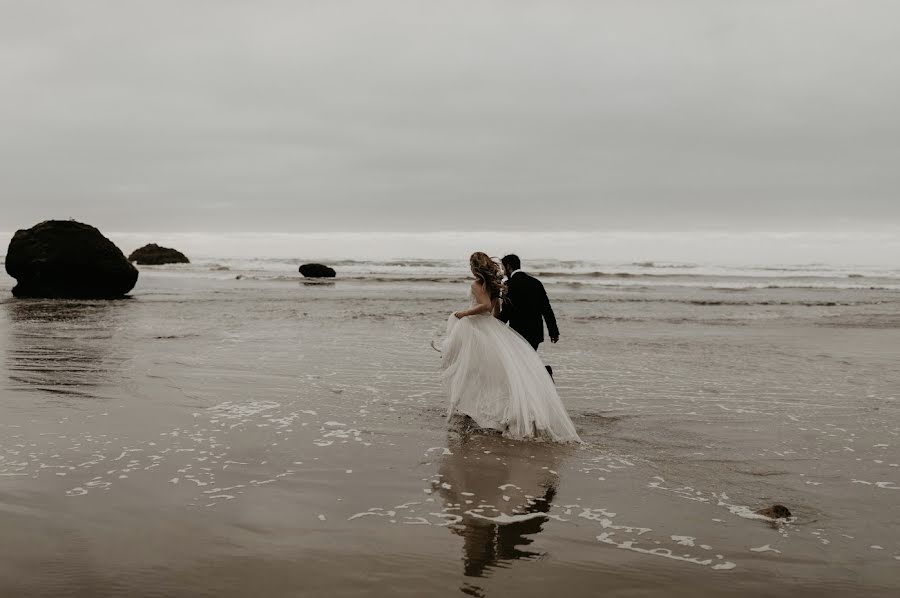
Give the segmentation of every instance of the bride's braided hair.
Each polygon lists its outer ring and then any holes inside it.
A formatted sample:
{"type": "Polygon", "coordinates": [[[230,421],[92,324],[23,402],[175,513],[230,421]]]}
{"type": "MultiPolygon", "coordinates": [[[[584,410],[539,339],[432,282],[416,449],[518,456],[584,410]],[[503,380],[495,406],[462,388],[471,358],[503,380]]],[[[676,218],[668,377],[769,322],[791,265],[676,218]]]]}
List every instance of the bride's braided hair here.
{"type": "Polygon", "coordinates": [[[492,300],[505,296],[507,291],[506,286],[503,282],[503,277],[500,265],[486,254],[482,252],[475,252],[470,257],[470,266],[472,271],[476,278],[480,281],[492,300]]]}

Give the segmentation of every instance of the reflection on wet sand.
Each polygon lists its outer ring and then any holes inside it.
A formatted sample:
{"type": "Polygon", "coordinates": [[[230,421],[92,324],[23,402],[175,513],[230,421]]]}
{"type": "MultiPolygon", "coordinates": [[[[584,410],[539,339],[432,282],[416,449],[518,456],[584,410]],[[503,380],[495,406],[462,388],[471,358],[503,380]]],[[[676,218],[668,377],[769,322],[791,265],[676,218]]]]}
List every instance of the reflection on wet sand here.
{"type": "Polygon", "coordinates": [[[93,389],[107,381],[112,370],[118,370],[124,360],[123,351],[117,351],[113,337],[118,327],[115,320],[126,306],[127,301],[91,301],[87,302],[48,300],[11,300],[3,303],[4,313],[8,320],[6,328],[6,363],[8,372],[7,389],[32,391],[68,395],[93,395],[93,389]]]}
{"type": "MultiPolygon", "coordinates": [[[[550,519],[549,512],[558,488],[559,478],[556,469],[565,448],[549,444],[513,442],[494,435],[472,435],[449,441],[449,453],[441,461],[436,489],[445,502],[446,511],[457,514],[461,519],[448,527],[463,539],[464,576],[469,577],[485,577],[496,567],[513,560],[541,558],[543,553],[531,548],[535,535],[541,532],[545,523],[550,519]]],[[[482,595],[482,590],[467,584],[462,589],[465,594],[482,595]]]]}

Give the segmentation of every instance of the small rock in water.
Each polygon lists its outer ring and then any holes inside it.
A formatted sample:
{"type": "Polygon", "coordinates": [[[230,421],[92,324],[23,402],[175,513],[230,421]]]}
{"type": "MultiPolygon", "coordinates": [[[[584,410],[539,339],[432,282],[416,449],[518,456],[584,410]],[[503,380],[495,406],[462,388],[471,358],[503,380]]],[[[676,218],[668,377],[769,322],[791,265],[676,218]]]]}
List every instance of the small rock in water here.
{"type": "Polygon", "coordinates": [[[313,263],[315,264],[304,264],[299,267],[299,271],[302,276],[308,278],[334,278],[336,275],[336,271],[331,267],[321,264],[313,263]]]}
{"type": "Polygon", "coordinates": [[[775,505],[756,511],[757,514],[774,519],[786,519],[791,517],[792,515],[788,508],[779,504],[775,504],[775,505]]]}

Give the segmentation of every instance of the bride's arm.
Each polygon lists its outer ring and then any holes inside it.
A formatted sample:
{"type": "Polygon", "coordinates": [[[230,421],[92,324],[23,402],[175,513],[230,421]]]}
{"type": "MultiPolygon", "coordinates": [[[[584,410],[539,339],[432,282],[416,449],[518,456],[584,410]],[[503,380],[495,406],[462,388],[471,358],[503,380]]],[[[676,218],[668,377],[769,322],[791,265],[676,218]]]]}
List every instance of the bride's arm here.
{"type": "Polygon", "coordinates": [[[479,282],[475,280],[471,287],[477,304],[468,310],[458,311],[454,315],[459,318],[486,313],[493,311],[492,302],[488,294],[479,282]]]}

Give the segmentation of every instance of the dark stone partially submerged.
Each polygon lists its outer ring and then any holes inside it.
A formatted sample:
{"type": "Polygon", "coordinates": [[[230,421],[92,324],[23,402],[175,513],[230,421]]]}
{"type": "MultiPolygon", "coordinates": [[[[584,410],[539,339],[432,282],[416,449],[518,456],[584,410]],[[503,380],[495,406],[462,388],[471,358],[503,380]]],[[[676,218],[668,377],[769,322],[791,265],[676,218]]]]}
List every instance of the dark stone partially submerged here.
{"type": "Polygon", "coordinates": [[[92,226],[74,221],[58,221],[50,220],[16,232],[8,248],[5,265],[7,273],[18,281],[12,292],[17,297],[105,299],[122,297],[134,287],[138,278],[138,271],[115,245],[92,226]]]}
{"type": "Polygon", "coordinates": [[[789,519],[792,515],[791,511],[786,507],[776,503],[775,505],[757,510],[756,513],[772,519],[789,519]]]}
{"type": "Polygon", "coordinates": [[[167,264],[190,263],[189,259],[182,253],[177,250],[170,248],[162,247],[156,244],[148,244],[132,252],[128,258],[129,262],[134,262],[140,265],[162,265],[167,264]]]}
{"type": "Polygon", "coordinates": [[[299,271],[304,277],[311,278],[333,278],[336,276],[336,272],[333,268],[320,264],[305,264],[300,266],[299,271]]]}

